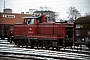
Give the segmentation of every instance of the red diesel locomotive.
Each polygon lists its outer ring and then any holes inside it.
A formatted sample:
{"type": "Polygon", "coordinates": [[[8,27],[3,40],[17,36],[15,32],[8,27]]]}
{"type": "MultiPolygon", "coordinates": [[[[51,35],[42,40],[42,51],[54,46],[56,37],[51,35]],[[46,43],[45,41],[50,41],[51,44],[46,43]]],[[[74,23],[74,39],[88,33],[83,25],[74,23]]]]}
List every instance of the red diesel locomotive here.
{"type": "Polygon", "coordinates": [[[15,44],[21,46],[19,45],[24,46],[31,46],[31,48],[38,47],[46,48],[47,49],[51,47],[54,48],[58,48],[58,49],[62,47],[68,46],[72,46],[74,41],[73,40],[73,24],[71,23],[63,22],[59,23],[61,22],[57,23],[53,22],[48,22],[46,15],[43,15],[39,17],[24,17],[23,16],[24,20],[23,24],[15,24],[14,27],[14,36],[11,37],[14,37],[10,40],[14,41],[15,44]]]}

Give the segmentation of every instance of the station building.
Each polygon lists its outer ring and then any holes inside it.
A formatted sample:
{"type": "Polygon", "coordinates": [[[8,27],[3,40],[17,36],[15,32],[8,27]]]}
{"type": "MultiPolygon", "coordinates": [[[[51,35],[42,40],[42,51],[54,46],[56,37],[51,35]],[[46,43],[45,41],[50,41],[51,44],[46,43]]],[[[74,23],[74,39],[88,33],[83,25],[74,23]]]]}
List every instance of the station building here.
{"type": "Polygon", "coordinates": [[[30,16],[32,15],[30,14],[24,14],[20,13],[22,14],[18,13],[12,13],[12,9],[5,9],[4,12],[0,12],[0,24],[15,24],[19,23],[22,24],[24,19],[21,17],[30,16]]]}

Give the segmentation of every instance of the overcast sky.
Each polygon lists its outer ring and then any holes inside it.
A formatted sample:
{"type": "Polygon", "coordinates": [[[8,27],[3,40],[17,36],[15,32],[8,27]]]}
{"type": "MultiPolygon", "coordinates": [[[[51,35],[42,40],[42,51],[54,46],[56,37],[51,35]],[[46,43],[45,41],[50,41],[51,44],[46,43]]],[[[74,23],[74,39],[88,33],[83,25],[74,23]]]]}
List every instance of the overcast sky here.
{"type": "MultiPolygon", "coordinates": [[[[69,7],[71,6],[76,7],[77,10],[78,8],[78,12],[79,10],[82,15],[83,15],[88,12],[90,12],[90,0],[5,0],[5,8],[9,8],[13,9],[13,13],[15,13],[28,12],[30,8],[31,9],[40,9],[40,6],[45,6],[50,7],[52,11],[59,12],[60,12],[60,18],[65,19],[67,19],[68,14],[65,12],[67,12],[69,7]]],[[[0,0],[0,11],[2,11],[4,7],[4,0],[0,0]]]]}

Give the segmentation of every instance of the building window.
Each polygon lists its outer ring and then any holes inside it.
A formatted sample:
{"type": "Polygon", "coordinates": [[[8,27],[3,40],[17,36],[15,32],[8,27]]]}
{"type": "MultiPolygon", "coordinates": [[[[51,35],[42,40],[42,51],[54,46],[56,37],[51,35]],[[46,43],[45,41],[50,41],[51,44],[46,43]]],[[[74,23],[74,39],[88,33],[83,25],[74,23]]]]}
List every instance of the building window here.
{"type": "Polygon", "coordinates": [[[85,37],[85,41],[88,42],[89,38],[90,37],[85,37]]]}
{"type": "Polygon", "coordinates": [[[88,30],[88,36],[90,36],[90,30],[88,30]]]}
{"type": "Polygon", "coordinates": [[[79,30],[76,30],[76,36],[79,36],[80,32],[79,30]]]}
{"type": "Polygon", "coordinates": [[[77,24],[76,23],[76,28],[83,28],[83,25],[77,24]]]}
{"type": "Polygon", "coordinates": [[[76,28],[80,28],[80,24],[76,24],[76,28]]]}
{"type": "Polygon", "coordinates": [[[88,37],[88,41],[90,41],[90,37],[88,37]]]}

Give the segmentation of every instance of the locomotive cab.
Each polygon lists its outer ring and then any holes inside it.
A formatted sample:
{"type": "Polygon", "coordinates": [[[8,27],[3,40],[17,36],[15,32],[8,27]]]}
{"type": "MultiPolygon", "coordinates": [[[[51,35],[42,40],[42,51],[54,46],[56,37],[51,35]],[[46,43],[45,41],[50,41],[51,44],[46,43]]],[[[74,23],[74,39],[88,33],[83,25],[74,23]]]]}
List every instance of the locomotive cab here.
{"type": "Polygon", "coordinates": [[[27,17],[29,18],[25,17],[24,18],[24,24],[30,25],[31,24],[35,24],[39,22],[41,21],[39,20],[38,17],[27,17]],[[35,20],[37,19],[38,21],[35,20]]]}
{"type": "Polygon", "coordinates": [[[24,17],[23,16],[24,20],[23,24],[28,24],[26,25],[32,24],[36,24],[40,23],[47,22],[47,18],[46,15],[41,15],[43,16],[33,17],[35,16],[31,17],[24,17]]]}

